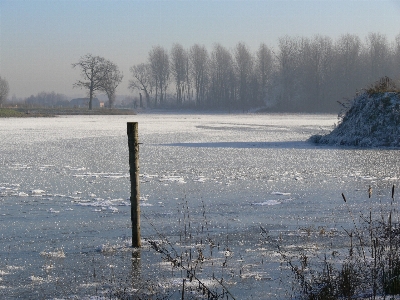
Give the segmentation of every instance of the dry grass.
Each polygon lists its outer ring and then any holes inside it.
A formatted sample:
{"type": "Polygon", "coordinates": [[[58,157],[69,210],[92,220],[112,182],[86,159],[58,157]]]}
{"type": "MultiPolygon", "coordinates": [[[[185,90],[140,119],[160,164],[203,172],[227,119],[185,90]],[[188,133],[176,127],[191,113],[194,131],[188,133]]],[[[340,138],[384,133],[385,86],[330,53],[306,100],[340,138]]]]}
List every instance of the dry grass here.
{"type": "MultiPolygon", "coordinates": [[[[354,226],[352,230],[344,230],[349,240],[348,254],[344,257],[338,257],[334,252],[325,254],[322,262],[311,262],[319,258],[302,253],[294,258],[281,251],[280,252],[292,272],[297,288],[294,292],[297,298],[310,300],[319,299],[379,299],[400,294],[400,222],[395,220],[400,220],[394,204],[394,185],[392,191],[392,196],[388,204],[389,210],[388,215],[382,213],[378,220],[373,220],[371,212],[367,216],[363,215],[360,216],[361,223],[357,223],[349,211],[354,226]]],[[[342,194],[346,206],[349,201],[342,194]]]]}
{"type": "Polygon", "coordinates": [[[21,117],[28,117],[31,116],[27,114],[16,110],[15,109],[5,108],[0,108],[0,118],[4,118],[21,117]]]}
{"type": "Polygon", "coordinates": [[[379,94],[387,92],[400,93],[400,89],[396,86],[395,82],[390,78],[386,76],[381,78],[376,82],[369,87],[365,89],[369,96],[371,96],[375,94],[379,94]]]}

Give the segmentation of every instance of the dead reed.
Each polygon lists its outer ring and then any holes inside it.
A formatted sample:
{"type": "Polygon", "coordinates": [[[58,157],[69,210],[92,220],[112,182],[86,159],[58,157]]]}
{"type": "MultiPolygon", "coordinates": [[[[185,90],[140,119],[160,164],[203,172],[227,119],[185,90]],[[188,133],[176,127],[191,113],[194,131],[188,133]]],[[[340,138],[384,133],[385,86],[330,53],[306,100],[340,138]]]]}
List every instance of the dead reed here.
{"type": "Polygon", "coordinates": [[[222,259],[218,253],[221,249],[220,243],[213,240],[209,231],[209,221],[207,217],[204,202],[202,204],[201,220],[196,221],[192,220],[189,208],[187,201],[184,200],[181,207],[177,210],[180,217],[178,221],[180,227],[179,238],[179,243],[173,243],[153,225],[150,220],[147,220],[157,234],[157,239],[146,239],[153,250],[162,255],[163,260],[170,263],[172,270],[180,271],[182,284],[181,289],[181,299],[197,299],[198,297],[212,300],[217,299],[235,299],[234,295],[230,292],[225,282],[224,274],[230,259],[228,244],[228,237],[226,237],[226,245],[222,249],[224,256],[222,259]],[[215,247],[219,251],[214,251],[215,247]],[[216,270],[219,269],[218,276],[216,270]]]}
{"type": "MultiPolygon", "coordinates": [[[[353,229],[349,230],[343,229],[349,241],[347,255],[339,256],[336,251],[324,254],[322,260],[315,262],[322,257],[314,257],[305,253],[295,256],[290,256],[278,246],[278,251],[292,272],[296,286],[293,292],[297,298],[310,300],[315,299],[380,299],[400,294],[400,228],[399,215],[395,204],[395,187],[393,184],[391,192],[391,199],[387,204],[389,209],[388,213],[381,211],[379,218],[373,219],[371,208],[367,215],[361,214],[357,222],[353,215],[348,207],[349,215],[353,223],[353,229]]],[[[342,194],[345,205],[349,205],[350,200],[342,194]]],[[[372,197],[372,189],[368,188],[368,198],[372,197]]]]}

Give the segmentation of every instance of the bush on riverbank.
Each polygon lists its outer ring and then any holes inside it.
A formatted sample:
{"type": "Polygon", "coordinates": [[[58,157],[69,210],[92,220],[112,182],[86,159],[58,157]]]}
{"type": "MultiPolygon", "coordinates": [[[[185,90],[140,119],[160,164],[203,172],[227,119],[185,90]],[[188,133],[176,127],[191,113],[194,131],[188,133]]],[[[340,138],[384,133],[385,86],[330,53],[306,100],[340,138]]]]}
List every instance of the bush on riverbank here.
{"type": "Polygon", "coordinates": [[[400,91],[391,79],[384,77],[374,85],[366,89],[352,100],[347,103],[343,104],[343,111],[339,113],[339,117],[340,121],[333,131],[325,135],[314,135],[309,140],[313,142],[323,144],[352,146],[369,147],[400,147],[400,91]]]}

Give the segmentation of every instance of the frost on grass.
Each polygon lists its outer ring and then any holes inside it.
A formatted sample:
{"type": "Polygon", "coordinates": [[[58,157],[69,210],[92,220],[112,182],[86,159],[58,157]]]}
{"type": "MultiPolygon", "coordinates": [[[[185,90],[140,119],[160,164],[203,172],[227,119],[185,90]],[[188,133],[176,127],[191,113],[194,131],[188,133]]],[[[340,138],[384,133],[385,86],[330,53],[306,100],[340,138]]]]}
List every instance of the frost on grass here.
{"type": "Polygon", "coordinates": [[[340,122],[330,134],[322,135],[315,135],[310,138],[310,141],[322,144],[367,147],[400,147],[400,91],[389,78],[385,77],[380,80],[372,87],[366,90],[344,106],[344,110],[339,115],[340,122]]]}

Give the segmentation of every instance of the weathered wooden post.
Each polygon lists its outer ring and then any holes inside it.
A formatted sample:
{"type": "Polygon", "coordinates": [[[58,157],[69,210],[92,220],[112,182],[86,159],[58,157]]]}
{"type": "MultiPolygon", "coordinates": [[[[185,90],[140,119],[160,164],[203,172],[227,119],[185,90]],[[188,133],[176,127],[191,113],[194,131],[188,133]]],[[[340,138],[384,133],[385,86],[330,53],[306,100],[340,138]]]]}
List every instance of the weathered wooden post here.
{"type": "Polygon", "coordinates": [[[139,183],[139,152],[138,129],[138,122],[128,122],[127,125],[128,142],[129,152],[130,179],[131,181],[131,195],[130,199],[131,205],[131,212],[132,234],[132,247],[141,247],[140,234],[140,208],[139,204],[140,200],[139,183]]]}

